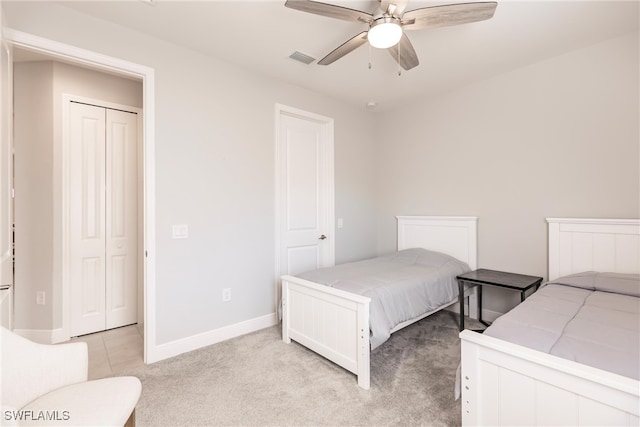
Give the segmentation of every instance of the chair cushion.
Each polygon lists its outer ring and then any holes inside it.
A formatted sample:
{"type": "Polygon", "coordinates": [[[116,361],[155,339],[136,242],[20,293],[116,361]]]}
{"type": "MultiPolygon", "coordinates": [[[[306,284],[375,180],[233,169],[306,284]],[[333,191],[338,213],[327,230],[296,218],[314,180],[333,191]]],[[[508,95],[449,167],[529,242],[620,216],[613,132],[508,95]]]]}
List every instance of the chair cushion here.
{"type": "Polygon", "coordinates": [[[0,359],[0,405],[21,408],[37,398],[59,388],[76,383],[87,381],[88,363],[88,355],[87,344],[83,342],[77,342],[55,345],[39,344],[26,339],[10,331],[4,327],[0,327],[0,340],[2,352],[0,359]]]}
{"type": "Polygon", "coordinates": [[[19,412],[22,419],[18,421],[19,425],[74,426],[123,426],[136,406],[141,393],[141,383],[137,377],[113,377],[79,383],[57,389],[38,398],[22,408],[19,412]]]}

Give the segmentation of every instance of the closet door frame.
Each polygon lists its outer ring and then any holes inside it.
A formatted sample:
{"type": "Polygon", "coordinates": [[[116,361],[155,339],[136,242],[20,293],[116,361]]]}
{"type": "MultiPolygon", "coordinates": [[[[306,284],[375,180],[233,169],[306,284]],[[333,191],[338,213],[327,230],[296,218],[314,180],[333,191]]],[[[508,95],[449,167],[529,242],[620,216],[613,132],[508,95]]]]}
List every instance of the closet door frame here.
{"type": "Polygon", "coordinates": [[[69,94],[62,94],[62,137],[60,150],[61,168],[61,182],[59,188],[62,205],[60,216],[61,220],[59,224],[60,233],[53,233],[60,239],[54,245],[61,249],[62,319],[63,341],[71,338],[71,290],[70,273],[71,265],[69,231],[70,233],[70,199],[69,195],[70,175],[70,131],[69,120],[70,116],[69,105],[73,102],[88,104],[109,109],[121,110],[136,113],[137,117],[137,167],[138,183],[137,214],[138,229],[137,244],[138,250],[137,259],[138,269],[137,292],[137,315],[138,325],[144,322],[144,294],[143,290],[144,272],[144,200],[140,195],[144,194],[142,186],[144,169],[143,144],[143,109],[135,107],[69,94]]]}

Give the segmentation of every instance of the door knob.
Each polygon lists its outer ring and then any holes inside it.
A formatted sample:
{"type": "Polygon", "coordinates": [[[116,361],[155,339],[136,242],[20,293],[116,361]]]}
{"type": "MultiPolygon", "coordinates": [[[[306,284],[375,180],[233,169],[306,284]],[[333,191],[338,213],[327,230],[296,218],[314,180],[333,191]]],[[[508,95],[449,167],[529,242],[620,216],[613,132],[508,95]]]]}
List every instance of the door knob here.
{"type": "Polygon", "coordinates": [[[319,239],[322,240],[326,239],[327,238],[324,234],[320,236],[319,239]]]}

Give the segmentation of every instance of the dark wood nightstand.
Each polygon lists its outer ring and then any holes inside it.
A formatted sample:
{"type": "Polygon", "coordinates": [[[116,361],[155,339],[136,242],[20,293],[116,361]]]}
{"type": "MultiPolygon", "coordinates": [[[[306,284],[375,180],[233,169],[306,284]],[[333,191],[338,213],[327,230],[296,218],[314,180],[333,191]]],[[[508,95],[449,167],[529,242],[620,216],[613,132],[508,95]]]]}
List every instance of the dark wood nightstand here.
{"type": "Polygon", "coordinates": [[[457,276],[459,291],[460,317],[460,331],[464,330],[464,283],[468,283],[469,285],[478,286],[478,320],[485,325],[490,325],[482,320],[482,290],[483,286],[490,286],[497,287],[519,291],[521,295],[521,302],[525,300],[527,291],[534,287],[536,291],[542,282],[542,277],[533,276],[483,269],[479,269],[457,276]]]}

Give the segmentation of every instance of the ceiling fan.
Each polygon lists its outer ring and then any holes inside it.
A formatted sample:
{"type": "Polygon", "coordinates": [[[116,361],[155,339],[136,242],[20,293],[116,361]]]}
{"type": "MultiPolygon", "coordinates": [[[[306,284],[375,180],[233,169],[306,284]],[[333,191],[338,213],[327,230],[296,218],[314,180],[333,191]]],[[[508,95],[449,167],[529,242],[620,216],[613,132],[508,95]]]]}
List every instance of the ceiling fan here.
{"type": "Polygon", "coordinates": [[[320,60],[318,65],[329,65],[367,42],[373,47],[386,49],[404,70],[409,70],[420,64],[414,47],[403,30],[415,30],[456,25],[480,21],[489,19],[493,16],[498,2],[481,2],[441,5],[421,8],[405,12],[409,0],[378,0],[373,14],[332,4],[309,0],[286,0],[285,6],[292,9],[324,16],[369,25],[368,30],[362,32],[347,41],[320,60]]]}

